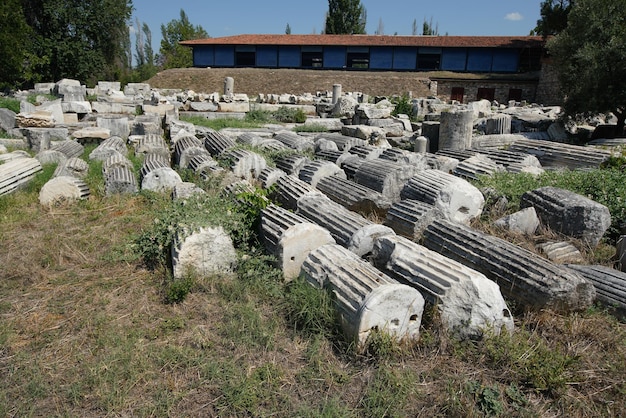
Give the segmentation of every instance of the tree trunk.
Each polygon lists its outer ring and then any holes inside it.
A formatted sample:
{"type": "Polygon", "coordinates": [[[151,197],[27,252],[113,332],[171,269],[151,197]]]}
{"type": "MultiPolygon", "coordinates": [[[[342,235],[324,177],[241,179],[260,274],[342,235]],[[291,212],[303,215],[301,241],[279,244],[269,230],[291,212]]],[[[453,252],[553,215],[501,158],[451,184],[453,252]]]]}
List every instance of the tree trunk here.
{"type": "Polygon", "coordinates": [[[624,130],[626,119],[626,110],[620,109],[614,112],[614,113],[617,118],[617,123],[615,131],[615,136],[618,137],[624,137],[624,130]]]}

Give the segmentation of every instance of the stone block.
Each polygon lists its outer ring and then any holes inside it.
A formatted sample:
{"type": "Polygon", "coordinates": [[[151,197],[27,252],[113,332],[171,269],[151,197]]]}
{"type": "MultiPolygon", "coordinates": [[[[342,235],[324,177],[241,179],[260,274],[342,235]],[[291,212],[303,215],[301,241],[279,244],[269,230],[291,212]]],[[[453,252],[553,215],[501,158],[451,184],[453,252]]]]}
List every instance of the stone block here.
{"type": "Polygon", "coordinates": [[[520,201],[520,208],[534,207],[542,223],[555,231],[574,238],[581,239],[592,247],[596,247],[611,223],[611,216],[607,207],[584,196],[563,189],[552,187],[543,187],[523,194],[520,201]]]}
{"type": "Polygon", "coordinates": [[[513,232],[528,235],[533,235],[541,223],[533,207],[529,207],[500,218],[494,222],[494,225],[513,232]]]}
{"type": "Polygon", "coordinates": [[[41,189],[39,195],[39,201],[42,206],[50,207],[65,203],[70,203],[79,200],[87,199],[90,194],[87,184],[79,178],[71,176],[60,176],[50,179],[41,189]]]}
{"type": "Polygon", "coordinates": [[[480,338],[486,333],[499,334],[503,331],[512,332],[514,327],[513,318],[497,284],[490,280],[482,274],[431,250],[399,236],[384,236],[376,240],[372,256],[374,264],[391,277],[418,290],[429,304],[439,311],[442,321],[451,334],[460,338],[480,338]]]}
{"type": "Polygon", "coordinates": [[[13,192],[29,183],[34,178],[36,174],[42,170],[42,166],[38,160],[34,158],[18,158],[6,162],[0,165],[0,196],[13,192]]]}
{"type": "Polygon", "coordinates": [[[174,278],[180,279],[190,274],[202,277],[231,273],[235,270],[237,262],[237,255],[231,238],[221,226],[211,227],[206,226],[193,231],[183,230],[177,231],[175,239],[171,247],[171,257],[174,278]]]}
{"type": "Polygon", "coordinates": [[[16,121],[16,114],[9,109],[4,108],[0,108],[0,129],[6,132],[10,132],[14,128],[17,126],[16,121]]]}
{"type": "Polygon", "coordinates": [[[337,245],[325,245],[311,251],[302,266],[302,274],[307,281],[317,288],[330,290],[344,334],[348,340],[355,343],[358,351],[364,350],[371,335],[380,330],[398,341],[407,340],[416,340],[419,336],[419,330],[424,307],[424,298],[417,290],[402,284],[383,274],[368,263],[349,251],[337,245]]]}

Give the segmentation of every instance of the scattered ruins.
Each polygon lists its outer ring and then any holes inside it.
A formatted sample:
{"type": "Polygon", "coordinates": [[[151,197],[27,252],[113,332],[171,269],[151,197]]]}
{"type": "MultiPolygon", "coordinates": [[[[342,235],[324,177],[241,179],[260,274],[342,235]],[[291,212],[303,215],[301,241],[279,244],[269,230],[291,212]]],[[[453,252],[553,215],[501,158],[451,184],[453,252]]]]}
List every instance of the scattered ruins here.
{"type": "MultiPolygon", "coordinates": [[[[275,256],[287,282],[301,275],[315,287],[332,292],[345,335],[361,348],[373,330],[385,330],[398,339],[417,338],[425,304],[436,308],[451,333],[461,338],[479,338],[487,332],[513,332],[513,318],[504,298],[515,302],[517,309],[553,309],[564,312],[586,309],[596,300],[626,310],[625,237],[618,246],[621,270],[571,264],[573,248],[558,244],[545,246],[546,258],[470,226],[484,211],[486,196],[469,181],[499,171],[540,173],[544,170],[597,168],[612,155],[610,148],[564,144],[568,134],[557,119],[559,108],[512,102],[501,104],[484,100],[468,104],[446,103],[434,97],[411,99],[411,114],[392,116],[394,105],[386,98],[371,98],[362,93],[342,93],[340,84],[331,91],[300,96],[268,93],[252,99],[236,92],[235,80],[227,78],[223,94],[188,91],[158,91],[143,83],[130,83],[122,89],[118,82],[100,82],[91,90],[74,80],[36,84],[35,89],[17,96],[25,99],[27,94],[41,95],[39,107],[22,100],[19,114],[0,108],[0,126],[12,139],[0,139],[0,195],[11,193],[28,183],[48,163],[58,164],[53,177],[40,191],[40,202],[44,207],[88,198],[90,191],[83,179],[93,161],[101,161],[106,195],[147,190],[171,194],[179,200],[203,191],[194,184],[184,183],[178,171],[189,168],[204,178],[229,169],[234,182],[223,198],[236,198],[239,189],[254,192],[255,187],[271,190],[270,202],[261,215],[261,237],[268,253],[275,256]],[[225,129],[218,132],[180,120],[184,116],[243,118],[250,110],[274,110],[279,106],[301,109],[308,117],[304,125],[323,125],[328,132],[297,134],[282,124],[251,130],[225,129]],[[253,149],[290,152],[273,165],[253,149]],[[85,162],[81,157],[86,143],[98,143],[85,162]],[[128,157],[131,152],[142,159],[138,171],[128,157]],[[228,161],[228,167],[220,166],[216,160],[228,161]]],[[[531,236],[542,225],[596,247],[612,220],[607,208],[586,198],[560,189],[544,188],[526,192],[519,212],[500,219],[495,226],[531,236]]],[[[179,277],[189,271],[204,275],[232,271],[237,258],[231,240],[218,225],[207,225],[196,230],[178,231],[171,249],[174,276],[179,277]]]]}

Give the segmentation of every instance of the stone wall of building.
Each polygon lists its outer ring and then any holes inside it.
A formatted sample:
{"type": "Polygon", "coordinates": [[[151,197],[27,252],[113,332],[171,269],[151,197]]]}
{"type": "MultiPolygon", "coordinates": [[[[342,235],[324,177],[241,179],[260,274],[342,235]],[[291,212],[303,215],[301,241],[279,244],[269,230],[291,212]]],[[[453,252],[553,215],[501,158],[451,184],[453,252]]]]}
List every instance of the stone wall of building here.
{"type": "Polygon", "coordinates": [[[561,105],[563,101],[556,69],[552,64],[550,58],[544,58],[542,61],[542,67],[539,82],[537,88],[536,102],[545,105],[561,105]]]}
{"type": "Polygon", "coordinates": [[[459,79],[455,80],[445,79],[437,79],[437,97],[445,101],[454,100],[464,103],[475,101],[484,98],[490,99],[490,97],[484,97],[484,93],[491,94],[488,90],[492,89],[493,99],[501,103],[506,103],[512,98],[518,101],[536,102],[537,82],[533,81],[521,82],[517,81],[481,80],[468,80],[459,79]],[[459,89],[463,89],[462,101],[458,93],[459,89]],[[511,90],[517,90],[516,92],[511,90]]]}

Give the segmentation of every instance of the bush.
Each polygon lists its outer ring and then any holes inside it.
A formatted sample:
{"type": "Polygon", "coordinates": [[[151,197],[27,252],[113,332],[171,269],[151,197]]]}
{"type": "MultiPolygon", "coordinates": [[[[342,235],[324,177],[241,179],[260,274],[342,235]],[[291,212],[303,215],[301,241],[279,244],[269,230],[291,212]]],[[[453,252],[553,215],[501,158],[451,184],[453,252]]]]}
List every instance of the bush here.
{"type": "Polygon", "coordinates": [[[394,110],[392,111],[392,115],[396,116],[399,114],[404,114],[409,116],[413,121],[413,111],[412,106],[407,95],[403,95],[396,104],[394,110]]]}
{"type": "Polygon", "coordinates": [[[283,106],[277,110],[272,113],[272,117],[278,122],[283,123],[304,123],[306,120],[306,116],[302,109],[298,108],[290,108],[283,106]]]}
{"type": "Polygon", "coordinates": [[[4,97],[0,97],[0,108],[6,108],[14,112],[15,113],[19,113],[20,111],[20,101],[16,99],[12,98],[4,97]]]}

